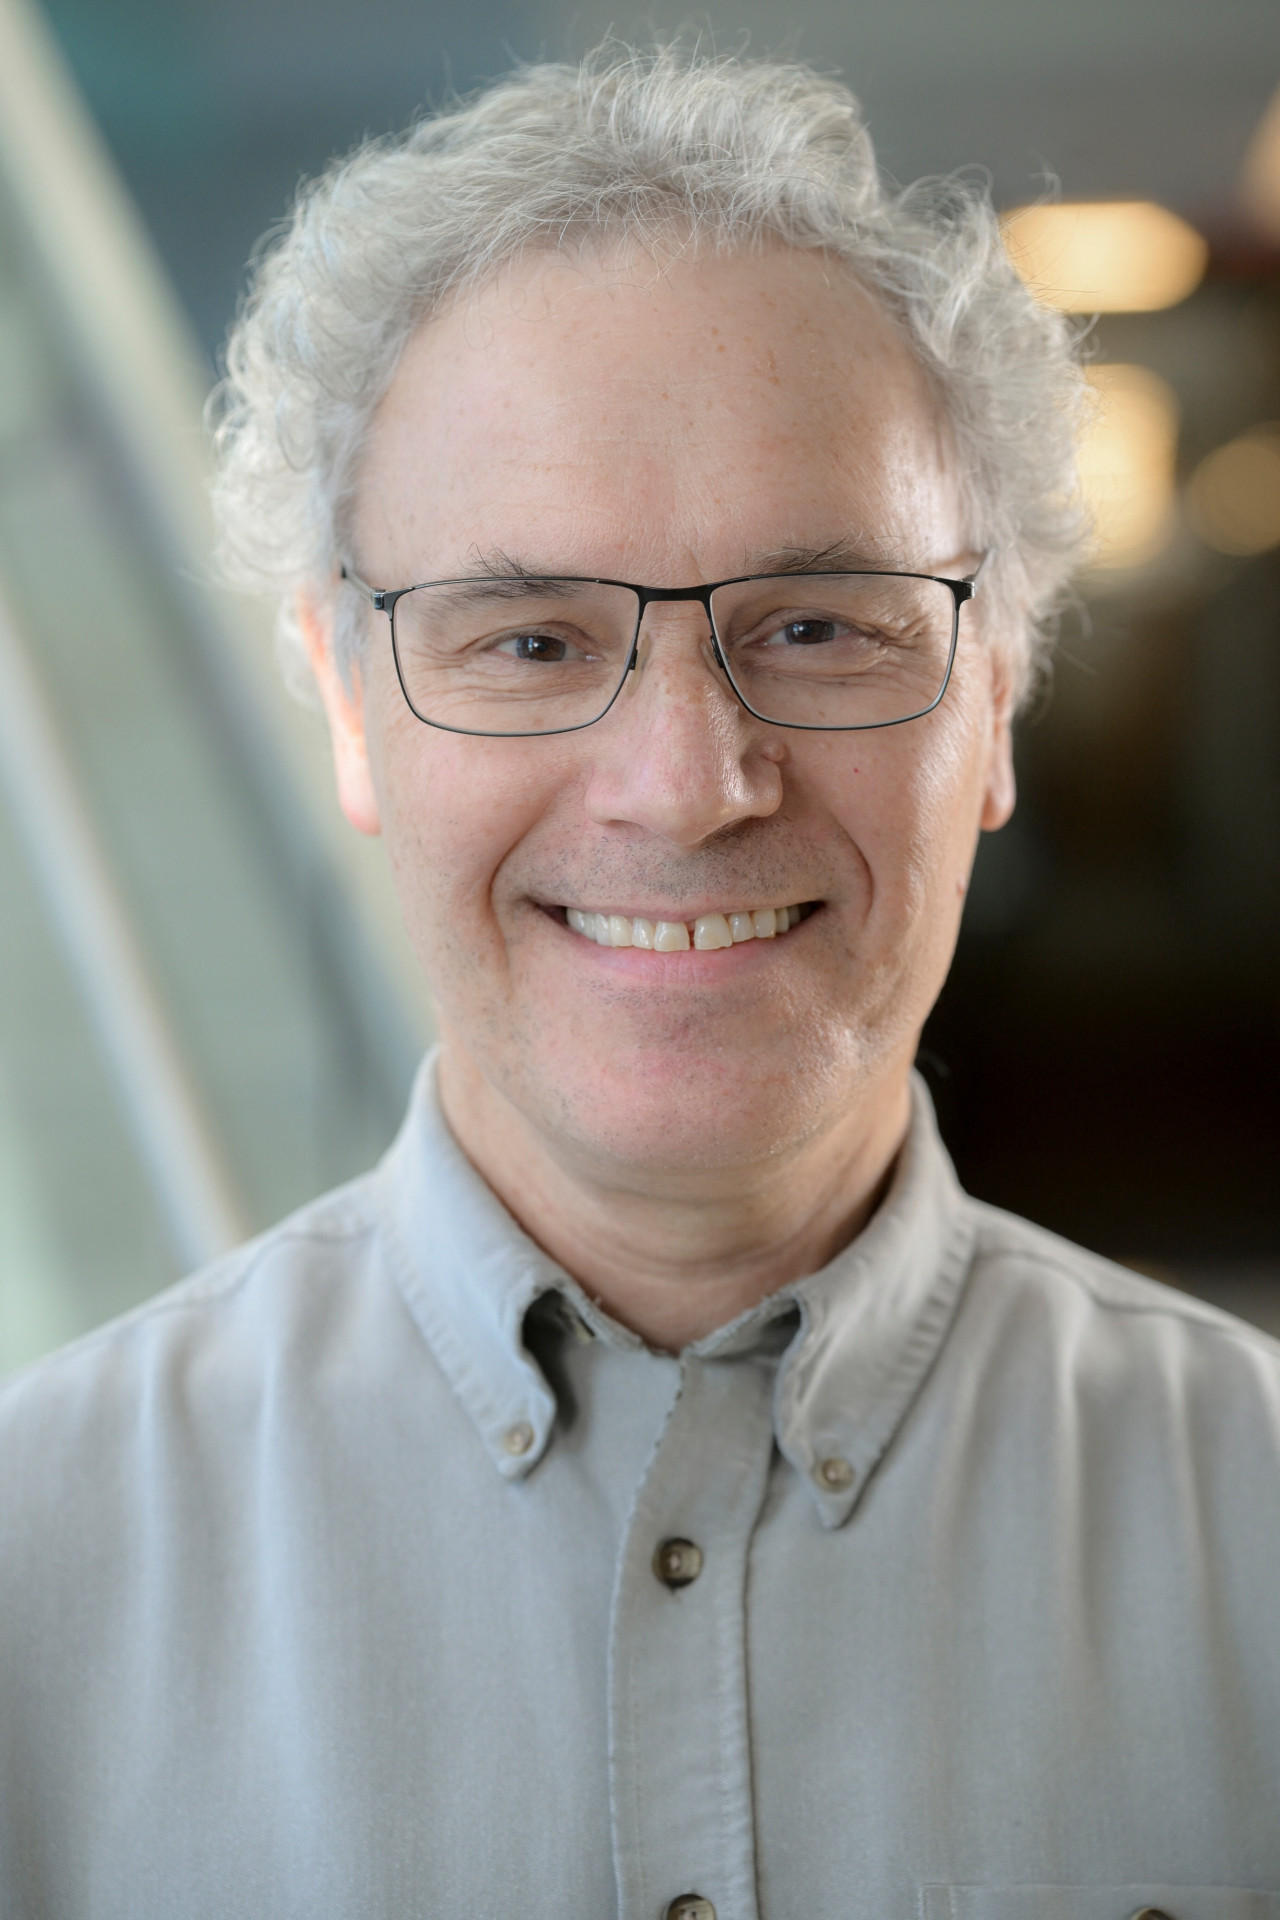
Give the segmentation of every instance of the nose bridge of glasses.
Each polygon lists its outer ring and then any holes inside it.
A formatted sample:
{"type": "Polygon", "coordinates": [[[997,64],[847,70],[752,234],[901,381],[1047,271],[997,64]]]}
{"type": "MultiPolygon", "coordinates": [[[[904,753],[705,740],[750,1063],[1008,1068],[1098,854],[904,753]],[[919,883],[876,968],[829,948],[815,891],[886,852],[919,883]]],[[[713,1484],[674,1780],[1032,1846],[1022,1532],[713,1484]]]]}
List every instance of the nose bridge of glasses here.
{"type": "Polygon", "coordinates": [[[656,638],[662,634],[676,640],[681,635],[699,634],[702,649],[718,667],[724,665],[715,631],[711,607],[712,587],[694,586],[687,588],[646,588],[637,590],[639,605],[635,648],[630,665],[638,669],[645,664],[656,638]]]}

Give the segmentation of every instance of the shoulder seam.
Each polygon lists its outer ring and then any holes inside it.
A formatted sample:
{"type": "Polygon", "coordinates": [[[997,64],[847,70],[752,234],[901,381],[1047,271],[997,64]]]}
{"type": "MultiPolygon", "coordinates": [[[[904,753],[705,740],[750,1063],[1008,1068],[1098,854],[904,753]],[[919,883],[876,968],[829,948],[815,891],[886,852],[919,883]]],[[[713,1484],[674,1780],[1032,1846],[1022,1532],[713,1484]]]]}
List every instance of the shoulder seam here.
{"type": "Polygon", "coordinates": [[[370,1212],[361,1217],[326,1226],[309,1226],[289,1218],[196,1272],[24,1366],[0,1382],[0,1394],[35,1374],[82,1355],[146,1323],[164,1316],[221,1305],[242,1288],[272,1251],[283,1245],[315,1244],[337,1246],[376,1232],[378,1224],[370,1212]]]}
{"type": "Polygon", "coordinates": [[[1271,1353],[1277,1348],[1276,1336],[1192,1294],[1182,1295],[1171,1287],[1164,1288],[1164,1298],[1128,1299],[1108,1295],[1107,1280],[1113,1270],[1117,1280],[1139,1282],[1144,1278],[1085,1248],[1072,1248],[1076,1261],[1059,1251],[1058,1235],[985,1202],[971,1201],[980,1216],[979,1235],[975,1251],[976,1258],[1029,1257],[1041,1269],[1085,1292],[1092,1303],[1104,1311],[1140,1316],[1164,1316],[1252,1346],[1260,1345],[1271,1353]],[[1019,1245],[1019,1229],[1028,1237],[1019,1245]]]}

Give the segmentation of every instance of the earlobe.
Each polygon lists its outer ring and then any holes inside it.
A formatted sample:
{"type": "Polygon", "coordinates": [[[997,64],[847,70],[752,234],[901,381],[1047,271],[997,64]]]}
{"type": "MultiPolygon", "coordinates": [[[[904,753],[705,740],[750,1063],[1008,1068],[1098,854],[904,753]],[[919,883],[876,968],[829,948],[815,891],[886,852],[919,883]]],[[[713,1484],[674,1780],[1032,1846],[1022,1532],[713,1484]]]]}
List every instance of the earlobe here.
{"type": "Polygon", "coordinates": [[[331,614],[322,611],[305,595],[299,595],[298,622],[328,722],[339,802],[349,822],[359,831],[372,836],[381,833],[380,813],[371,774],[364,724],[362,690],[358,669],[353,669],[348,687],[334,659],[331,614]]]}
{"type": "Polygon", "coordinates": [[[992,729],[987,768],[987,779],[980,824],[984,831],[994,831],[1004,826],[1012,815],[1016,801],[1016,779],[1013,762],[1012,716],[1013,696],[1008,673],[998,666],[994,676],[992,729]]]}
{"type": "Polygon", "coordinates": [[[1011,733],[1007,724],[1002,724],[993,742],[988,771],[988,777],[980,825],[984,831],[994,831],[1004,826],[1012,815],[1016,800],[1016,779],[1013,766],[1011,733]]]}

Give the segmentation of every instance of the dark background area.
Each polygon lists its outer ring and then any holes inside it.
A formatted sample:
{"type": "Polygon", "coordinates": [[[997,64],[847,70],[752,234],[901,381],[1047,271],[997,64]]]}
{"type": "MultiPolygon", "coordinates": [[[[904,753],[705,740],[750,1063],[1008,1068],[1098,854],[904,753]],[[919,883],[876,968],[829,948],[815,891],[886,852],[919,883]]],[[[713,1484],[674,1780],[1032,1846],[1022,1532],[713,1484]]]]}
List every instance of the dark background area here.
{"type": "MultiPolygon", "coordinates": [[[[961,1174],[972,1190],[1111,1254],[1197,1285],[1280,1274],[1280,558],[1229,559],[1202,544],[1184,515],[1149,566],[1091,578],[1065,626],[1057,671],[1024,723],[1019,754],[1022,800],[1013,825],[984,845],[956,968],[927,1033],[923,1058],[961,1174]]],[[[1002,207],[1036,198],[1055,177],[1065,198],[1148,196],[1185,214],[1211,241],[1210,269],[1197,292],[1168,313],[1103,317],[1091,337],[1093,353],[1158,371],[1179,399],[1178,479],[1236,433],[1280,417],[1280,266],[1275,245],[1245,215],[1236,190],[1248,142],[1280,77],[1280,15],[1267,4],[1080,0],[1069,9],[1001,0],[963,6],[920,0],[872,10],[814,2],[803,11],[752,5],[700,15],[719,47],[791,50],[842,72],[863,98],[883,162],[899,179],[970,164],[987,169],[1002,207]]],[[[643,23],[582,8],[477,4],[463,10],[397,1],[46,0],[46,12],[156,241],[213,367],[255,239],[282,215],[299,179],[353,143],[526,58],[580,51],[610,25],[643,35],[643,23]]]]}

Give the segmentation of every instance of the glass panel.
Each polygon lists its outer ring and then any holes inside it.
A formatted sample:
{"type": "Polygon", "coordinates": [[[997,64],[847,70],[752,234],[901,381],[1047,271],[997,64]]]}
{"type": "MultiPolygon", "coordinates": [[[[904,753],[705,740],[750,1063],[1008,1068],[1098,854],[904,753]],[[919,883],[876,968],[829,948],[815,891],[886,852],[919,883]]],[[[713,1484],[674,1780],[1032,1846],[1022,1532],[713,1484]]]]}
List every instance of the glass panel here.
{"type": "MultiPolygon", "coordinates": [[[[262,810],[258,780],[205,666],[189,606],[159,555],[119,450],[88,404],[44,281],[33,272],[0,180],[0,586],[59,740],[60,751],[188,1078],[231,1176],[246,1226],[259,1229],[322,1189],[370,1165],[396,1128],[417,1050],[408,1044],[389,1066],[384,1037],[351,987],[344,901],[301,837],[292,849],[262,810]]],[[[179,1261],[33,878],[31,844],[21,847],[0,799],[0,1371],[128,1307],[179,1275],[179,1261]]]]}
{"type": "Polygon", "coordinates": [[[92,1037],[6,817],[0,809],[0,1115],[0,1372],[18,1365],[138,1301],[176,1276],[175,1264],[92,1037]]]}

